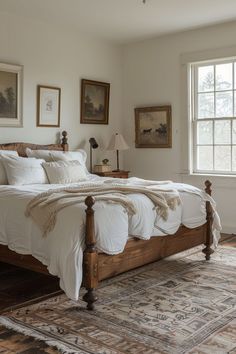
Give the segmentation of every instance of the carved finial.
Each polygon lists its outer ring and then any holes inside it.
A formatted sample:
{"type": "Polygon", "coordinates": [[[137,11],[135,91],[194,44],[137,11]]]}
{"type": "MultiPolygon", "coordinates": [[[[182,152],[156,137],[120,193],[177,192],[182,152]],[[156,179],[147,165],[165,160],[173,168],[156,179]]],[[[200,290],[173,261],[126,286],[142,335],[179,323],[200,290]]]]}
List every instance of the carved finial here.
{"type": "Polygon", "coordinates": [[[205,183],[206,189],[205,187],[205,192],[209,195],[211,196],[212,188],[211,190],[212,183],[208,180],[206,180],[205,183]]]}
{"type": "Polygon", "coordinates": [[[85,203],[88,208],[92,208],[93,204],[94,206],[95,200],[92,196],[88,196],[87,198],[86,196],[85,203]]]}
{"type": "Polygon", "coordinates": [[[63,131],[62,134],[63,138],[62,139],[62,144],[65,145],[66,145],[68,140],[67,137],[68,133],[67,135],[67,131],[63,131]]]}

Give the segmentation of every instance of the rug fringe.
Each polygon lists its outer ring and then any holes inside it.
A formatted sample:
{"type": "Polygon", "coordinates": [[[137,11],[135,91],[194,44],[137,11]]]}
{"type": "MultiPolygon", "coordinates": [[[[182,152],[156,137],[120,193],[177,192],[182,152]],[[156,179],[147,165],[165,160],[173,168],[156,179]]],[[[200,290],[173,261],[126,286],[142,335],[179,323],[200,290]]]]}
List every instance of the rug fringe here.
{"type": "Polygon", "coordinates": [[[0,325],[1,325],[9,329],[15,330],[17,332],[34,338],[45,342],[48,346],[52,346],[57,348],[62,354],[73,354],[80,353],[82,354],[84,352],[79,352],[76,350],[71,349],[66,346],[66,345],[62,344],[57,341],[52,339],[48,339],[48,337],[47,336],[37,332],[36,330],[27,328],[24,326],[20,324],[16,323],[12,320],[4,316],[0,316],[0,325]]]}

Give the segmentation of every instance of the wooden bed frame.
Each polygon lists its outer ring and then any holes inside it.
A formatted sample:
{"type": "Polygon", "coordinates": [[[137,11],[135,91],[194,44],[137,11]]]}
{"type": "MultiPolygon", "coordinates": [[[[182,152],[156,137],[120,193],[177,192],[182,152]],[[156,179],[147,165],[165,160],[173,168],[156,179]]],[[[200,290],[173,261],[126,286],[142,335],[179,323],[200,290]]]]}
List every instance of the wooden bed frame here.
{"type": "MultiPolygon", "coordinates": [[[[98,253],[96,247],[96,243],[94,227],[94,213],[93,206],[95,202],[94,197],[90,196],[85,199],[86,209],[86,228],[85,239],[86,247],[84,252],[83,277],[83,285],[87,291],[83,298],[86,303],[89,310],[94,310],[94,303],[97,299],[95,292],[99,281],[155,261],[202,244],[206,246],[202,251],[205,255],[206,260],[210,260],[210,257],[213,252],[211,246],[213,242],[212,228],[213,212],[209,201],[206,202],[206,223],[199,227],[193,229],[189,229],[181,225],[179,230],[173,235],[153,237],[149,240],[142,240],[135,238],[128,241],[123,252],[117,255],[108,255],[104,253],[98,253]]],[[[46,266],[30,255],[21,255],[9,250],[7,246],[0,245],[0,261],[18,266],[46,274],[49,274],[46,266]]],[[[68,151],[67,132],[63,130],[61,143],[48,145],[40,145],[25,143],[16,143],[0,144],[0,150],[16,150],[20,156],[26,157],[25,149],[28,147],[32,149],[55,150],[64,151],[68,151]]],[[[205,190],[207,194],[211,195],[211,182],[205,181],[205,190]]]]}

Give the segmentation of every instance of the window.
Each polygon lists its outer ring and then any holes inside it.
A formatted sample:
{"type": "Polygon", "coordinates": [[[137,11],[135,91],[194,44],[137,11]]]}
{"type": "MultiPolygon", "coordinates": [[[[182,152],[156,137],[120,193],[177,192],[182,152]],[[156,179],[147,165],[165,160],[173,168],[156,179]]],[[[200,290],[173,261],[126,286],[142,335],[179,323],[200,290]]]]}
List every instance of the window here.
{"type": "Polygon", "coordinates": [[[190,101],[191,113],[192,152],[192,171],[196,173],[224,174],[236,174],[236,59],[232,60],[216,61],[191,64],[191,103],[190,101]]]}

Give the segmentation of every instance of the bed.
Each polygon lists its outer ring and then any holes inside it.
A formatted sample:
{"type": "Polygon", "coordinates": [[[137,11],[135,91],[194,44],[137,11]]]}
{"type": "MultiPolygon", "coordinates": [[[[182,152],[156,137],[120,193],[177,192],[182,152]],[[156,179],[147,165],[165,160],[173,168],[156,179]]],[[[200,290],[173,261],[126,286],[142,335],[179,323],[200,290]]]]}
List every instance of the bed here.
{"type": "MultiPolygon", "coordinates": [[[[96,293],[96,289],[100,281],[141,266],[191,248],[200,245],[205,245],[203,252],[208,262],[213,251],[213,237],[212,228],[214,212],[210,201],[208,200],[203,204],[205,205],[204,216],[205,220],[201,220],[196,227],[188,227],[181,225],[170,235],[155,234],[147,240],[138,238],[132,232],[132,237],[126,240],[123,251],[112,252],[108,254],[100,250],[103,248],[98,246],[95,235],[96,233],[96,213],[100,213],[96,209],[96,204],[92,194],[86,197],[83,211],[84,215],[84,238],[85,244],[83,248],[82,260],[83,264],[82,285],[86,288],[86,292],[82,299],[87,303],[87,310],[93,310],[97,298],[96,293]]],[[[3,243],[0,238],[0,261],[32,270],[38,272],[60,276],[60,272],[56,271],[49,267],[46,261],[37,256],[30,255],[28,251],[17,250],[9,244],[3,243]]],[[[0,145],[0,150],[16,150],[20,156],[26,157],[25,149],[28,147],[34,150],[40,149],[47,150],[68,151],[67,133],[63,130],[60,144],[41,145],[22,143],[9,143],[0,145]]],[[[68,230],[64,230],[64,239],[69,238],[70,229],[73,228],[73,221],[68,213],[68,218],[71,222],[67,226],[68,230]]],[[[205,192],[211,196],[211,181],[205,181],[205,192]]],[[[36,192],[24,187],[20,192],[20,200],[22,193],[27,196],[31,192],[36,192]]],[[[13,196],[10,203],[6,198],[6,207],[12,208],[15,205],[13,196]]],[[[37,232],[31,224],[30,228],[33,238],[37,232]]],[[[67,269],[65,278],[70,277],[70,269],[67,269]]],[[[42,245],[38,246],[40,238],[37,235],[37,247],[42,248],[42,245]]],[[[44,247],[49,247],[47,239],[44,243],[44,247]]],[[[73,291],[79,292],[78,286],[73,291]]],[[[109,223],[109,219],[103,223],[109,223]]],[[[60,246],[62,251],[64,246],[60,246]]]]}

